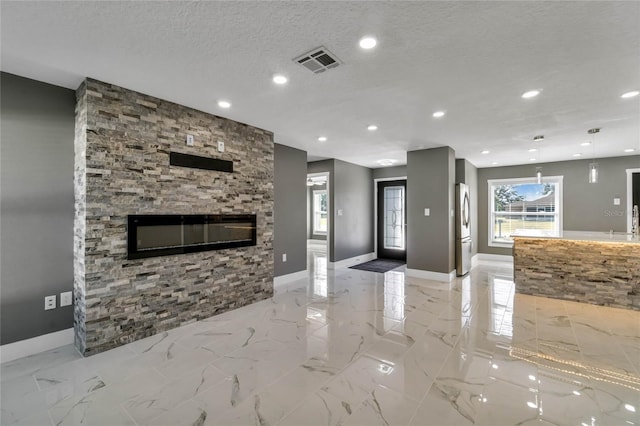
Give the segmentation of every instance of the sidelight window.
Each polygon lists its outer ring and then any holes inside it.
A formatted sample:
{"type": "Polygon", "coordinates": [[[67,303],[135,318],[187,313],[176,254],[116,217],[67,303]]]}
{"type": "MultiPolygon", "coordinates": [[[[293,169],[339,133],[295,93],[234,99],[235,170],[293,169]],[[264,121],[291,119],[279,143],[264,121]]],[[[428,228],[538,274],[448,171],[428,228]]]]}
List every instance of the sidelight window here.
{"type": "Polygon", "coordinates": [[[404,210],[405,202],[405,190],[404,186],[384,187],[384,249],[405,250],[405,235],[404,231],[405,223],[405,214],[404,210]]]}

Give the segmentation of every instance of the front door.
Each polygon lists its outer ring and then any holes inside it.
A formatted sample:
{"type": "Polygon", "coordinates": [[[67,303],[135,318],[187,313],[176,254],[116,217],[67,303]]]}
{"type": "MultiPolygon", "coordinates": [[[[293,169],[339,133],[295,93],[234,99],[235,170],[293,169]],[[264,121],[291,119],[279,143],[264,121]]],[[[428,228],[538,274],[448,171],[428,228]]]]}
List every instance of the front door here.
{"type": "Polygon", "coordinates": [[[634,205],[636,205],[640,206],[640,173],[633,173],[632,176],[632,210],[634,205]]]}
{"type": "Polygon", "coordinates": [[[386,181],[378,182],[377,187],[377,210],[378,214],[377,225],[377,254],[379,258],[406,260],[406,180],[398,180],[396,181],[386,181]]]}

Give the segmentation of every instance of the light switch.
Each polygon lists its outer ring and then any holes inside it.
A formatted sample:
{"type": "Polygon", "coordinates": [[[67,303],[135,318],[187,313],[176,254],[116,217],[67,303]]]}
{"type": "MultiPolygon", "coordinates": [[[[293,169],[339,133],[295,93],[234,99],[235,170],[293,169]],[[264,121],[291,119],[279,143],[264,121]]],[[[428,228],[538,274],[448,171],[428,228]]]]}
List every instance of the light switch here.
{"type": "Polygon", "coordinates": [[[219,141],[217,142],[218,152],[224,152],[225,150],[225,145],[223,141],[219,141]]]}
{"type": "Polygon", "coordinates": [[[342,209],[338,209],[337,211],[337,215],[340,216],[344,215],[343,214],[343,210],[342,209]]]}
{"type": "Polygon", "coordinates": [[[424,216],[430,216],[430,208],[425,208],[424,211],[424,216]]]}
{"type": "Polygon", "coordinates": [[[189,146],[194,146],[194,136],[189,134],[187,134],[186,137],[186,145],[189,146]]]}
{"type": "Polygon", "coordinates": [[[622,200],[618,197],[615,197],[613,200],[613,204],[617,206],[620,205],[621,201],[622,200]]]}

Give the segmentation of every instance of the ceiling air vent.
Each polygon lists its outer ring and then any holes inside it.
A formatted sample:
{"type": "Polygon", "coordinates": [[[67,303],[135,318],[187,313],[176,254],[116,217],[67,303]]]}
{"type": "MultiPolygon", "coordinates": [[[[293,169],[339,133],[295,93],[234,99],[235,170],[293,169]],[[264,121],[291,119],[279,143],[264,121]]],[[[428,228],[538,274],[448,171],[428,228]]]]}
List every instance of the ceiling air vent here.
{"type": "Polygon", "coordinates": [[[305,54],[293,59],[296,62],[313,72],[318,74],[340,65],[341,61],[336,56],[330,52],[326,48],[321,46],[305,54]]]}

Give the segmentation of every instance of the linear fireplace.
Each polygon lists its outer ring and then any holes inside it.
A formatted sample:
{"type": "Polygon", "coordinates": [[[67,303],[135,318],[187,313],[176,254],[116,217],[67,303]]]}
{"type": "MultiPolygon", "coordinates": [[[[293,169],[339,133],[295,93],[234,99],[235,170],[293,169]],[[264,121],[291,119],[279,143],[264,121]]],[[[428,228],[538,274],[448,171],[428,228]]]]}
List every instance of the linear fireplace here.
{"type": "Polygon", "coordinates": [[[222,249],[247,246],[255,246],[257,242],[256,225],[256,215],[128,215],[128,259],[135,259],[222,249]]]}

